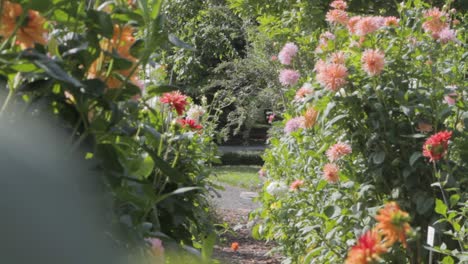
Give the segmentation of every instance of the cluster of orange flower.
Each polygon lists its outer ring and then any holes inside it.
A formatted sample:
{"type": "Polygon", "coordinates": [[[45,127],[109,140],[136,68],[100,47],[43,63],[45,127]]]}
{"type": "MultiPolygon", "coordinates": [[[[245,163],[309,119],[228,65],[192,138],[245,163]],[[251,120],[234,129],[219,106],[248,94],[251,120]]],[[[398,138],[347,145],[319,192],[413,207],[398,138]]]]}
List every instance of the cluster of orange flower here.
{"type": "Polygon", "coordinates": [[[407,212],[401,210],[396,202],[389,202],[383,208],[379,210],[378,214],[375,218],[378,222],[376,226],[359,238],[358,242],[349,252],[345,264],[367,264],[380,260],[380,255],[386,253],[390,247],[392,247],[394,243],[399,242],[406,248],[407,245],[406,240],[406,235],[411,229],[409,222],[410,218],[407,212]]]}
{"type": "Polygon", "coordinates": [[[109,63],[110,59],[109,55],[105,53],[116,53],[121,57],[131,62],[133,66],[128,69],[113,71],[116,73],[121,75],[126,78],[130,79],[133,83],[139,86],[138,71],[134,67],[137,61],[137,59],[131,55],[130,50],[135,41],[133,29],[131,26],[125,25],[127,26],[114,25],[114,30],[112,39],[103,39],[100,44],[102,52],[98,58],[93,62],[88,71],[88,78],[98,78],[104,80],[110,89],[122,87],[122,81],[112,75],[108,75],[108,71],[107,67],[109,63]]]}
{"type": "Polygon", "coordinates": [[[38,43],[44,45],[47,43],[47,35],[48,31],[45,27],[46,20],[36,11],[32,10],[28,10],[26,15],[20,4],[9,2],[11,1],[4,1],[1,9],[2,13],[0,17],[0,36],[4,38],[9,38],[15,35],[16,39],[15,44],[20,46],[22,49],[33,48],[35,43],[38,43]]]}

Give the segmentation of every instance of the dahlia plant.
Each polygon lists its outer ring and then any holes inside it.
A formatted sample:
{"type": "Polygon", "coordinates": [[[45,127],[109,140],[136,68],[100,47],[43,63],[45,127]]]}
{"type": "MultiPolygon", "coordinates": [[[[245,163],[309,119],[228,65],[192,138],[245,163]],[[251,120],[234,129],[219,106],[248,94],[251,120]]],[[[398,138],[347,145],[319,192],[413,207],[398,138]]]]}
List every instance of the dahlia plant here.
{"type": "MultiPolygon", "coordinates": [[[[356,250],[372,245],[377,246],[370,251],[379,255],[378,259],[356,257],[354,263],[370,263],[375,260],[399,263],[415,263],[427,261],[430,252],[423,247],[428,226],[436,228],[435,250],[459,261],[466,258],[467,245],[464,232],[467,216],[463,214],[468,186],[465,175],[468,171],[468,119],[466,65],[466,23],[461,14],[451,8],[451,0],[443,8],[433,7],[421,1],[410,1],[399,4],[399,17],[348,13],[346,1],[332,1],[326,20],[329,26],[325,31],[310,33],[317,39],[313,58],[302,58],[311,47],[299,45],[299,50],[287,65],[287,72],[296,72],[295,78],[285,78],[284,70],[279,72],[281,84],[277,87],[290,101],[284,112],[278,114],[270,133],[270,147],[264,155],[266,176],[265,189],[260,198],[264,206],[252,215],[262,220],[253,230],[254,236],[280,241],[278,248],[287,256],[285,263],[338,263],[346,259],[348,247],[357,244],[356,250]],[[301,185],[280,196],[274,195],[266,188],[274,181],[297,186],[297,180],[302,180],[301,185]],[[299,62],[312,59],[316,66],[309,68],[299,62]],[[380,206],[390,200],[396,201],[399,205],[389,203],[373,218],[380,206]],[[365,229],[377,221],[376,232],[365,229]],[[409,218],[414,230],[409,230],[409,218]],[[380,247],[381,238],[385,248],[380,247]]],[[[289,43],[281,51],[282,55],[293,46],[289,43]]],[[[442,260],[442,254],[433,256],[442,260]]]]}

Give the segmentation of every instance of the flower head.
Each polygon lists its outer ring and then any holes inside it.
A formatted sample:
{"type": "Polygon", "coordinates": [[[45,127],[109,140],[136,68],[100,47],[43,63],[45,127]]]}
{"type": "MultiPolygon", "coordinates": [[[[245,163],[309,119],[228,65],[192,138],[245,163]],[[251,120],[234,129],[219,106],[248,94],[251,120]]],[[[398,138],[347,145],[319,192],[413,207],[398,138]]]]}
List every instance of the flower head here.
{"type": "Polygon", "coordinates": [[[296,55],[298,51],[298,46],[293,43],[289,42],[291,43],[286,43],[278,55],[278,59],[280,62],[281,63],[285,65],[290,65],[290,64],[292,60],[296,55]]]}
{"type": "MultiPolygon", "coordinates": [[[[325,88],[332,91],[336,91],[341,88],[347,83],[346,78],[348,75],[347,69],[344,65],[340,64],[332,63],[328,63],[318,68],[318,72],[316,76],[317,81],[325,88]]],[[[317,64],[316,67],[317,69],[317,64]]]]}
{"type": "Polygon", "coordinates": [[[302,180],[296,179],[298,180],[294,180],[296,181],[292,182],[290,186],[290,190],[293,190],[294,191],[299,189],[304,183],[304,181],[302,180]]]}
{"type": "Polygon", "coordinates": [[[262,168],[258,171],[259,177],[263,178],[267,176],[267,171],[263,168],[262,168]]]}
{"type": "Polygon", "coordinates": [[[448,148],[448,142],[452,136],[452,132],[450,131],[442,131],[438,133],[433,135],[427,139],[423,146],[423,156],[427,157],[432,161],[437,161],[441,159],[446,153],[448,148]]]}
{"type": "Polygon", "coordinates": [[[438,40],[442,43],[447,43],[456,39],[456,31],[447,27],[447,28],[442,29],[438,34],[438,40]]]}
{"type": "Polygon", "coordinates": [[[323,169],[323,177],[330,183],[336,183],[339,179],[339,168],[336,164],[330,163],[329,163],[325,165],[323,169]]]}
{"type": "Polygon", "coordinates": [[[307,96],[311,94],[313,94],[314,91],[311,84],[309,83],[304,83],[304,84],[301,88],[296,91],[296,94],[294,99],[297,101],[301,101],[303,99],[307,96]]]}
{"type": "Polygon", "coordinates": [[[164,254],[164,248],[161,240],[157,238],[147,238],[146,241],[151,245],[152,253],[157,256],[163,256],[164,254]]]}
{"type": "Polygon", "coordinates": [[[351,248],[346,259],[345,264],[369,264],[380,259],[380,255],[387,252],[387,248],[381,243],[381,238],[378,232],[374,230],[370,230],[360,237],[357,244],[351,248]]]}
{"type": "Polygon", "coordinates": [[[367,49],[363,54],[361,60],[363,70],[370,76],[373,76],[378,75],[383,71],[385,64],[385,59],[384,61],[385,56],[383,52],[379,50],[377,50],[367,49]]]}
{"type": "Polygon", "coordinates": [[[344,66],[346,57],[344,53],[345,52],[339,51],[337,52],[333,52],[335,53],[330,54],[330,59],[328,60],[332,63],[341,64],[343,64],[344,66]]]}
{"type": "Polygon", "coordinates": [[[287,122],[285,126],[284,131],[285,133],[289,134],[300,129],[305,127],[305,120],[303,116],[299,117],[292,118],[289,120],[287,122]]]}
{"type": "Polygon", "coordinates": [[[276,116],[276,115],[272,113],[273,114],[268,115],[267,119],[269,124],[271,124],[274,120],[276,116]]]}
{"type": "Polygon", "coordinates": [[[238,242],[234,242],[231,244],[231,248],[233,251],[237,251],[239,248],[239,243],[238,242]]]}
{"type": "MultiPolygon", "coordinates": [[[[47,43],[47,35],[48,31],[44,28],[46,21],[37,11],[32,10],[28,10],[27,14],[22,24],[16,32],[16,44],[20,46],[22,49],[33,48],[35,43],[38,43],[44,45],[47,43]]],[[[20,19],[24,11],[20,4],[10,2],[10,1],[3,2],[2,14],[0,14],[0,35],[6,38],[10,37],[15,31],[16,25],[20,19]]]]}
{"type": "Polygon", "coordinates": [[[178,122],[183,128],[187,128],[193,130],[199,130],[203,128],[203,126],[199,124],[195,120],[187,118],[183,118],[185,119],[179,119],[178,122]]]}
{"type": "Polygon", "coordinates": [[[399,22],[399,19],[394,16],[388,16],[390,17],[385,17],[385,26],[389,26],[387,27],[394,26],[398,26],[399,22]]]}
{"type": "Polygon", "coordinates": [[[411,228],[408,222],[410,220],[409,216],[407,212],[402,211],[396,202],[390,202],[385,204],[384,208],[380,209],[378,213],[375,218],[378,222],[375,229],[385,237],[385,244],[388,246],[392,246],[395,242],[400,241],[406,248],[406,235],[410,230],[411,228]]]}
{"type": "Polygon", "coordinates": [[[308,108],[304,115],[304,126],[306,129],[310,129],[311,128],[315,125],[318,115],[319,112],[313,107],[309,107],[311,108],[308,108]]]}
{"type": "Polygon", "coordinates": [[[205,114],[205,109],[201,106],[193,104],[189,109],[186,114],[188,118],[196,121],[199,122],[201,117],[205,114]]]}
{"type": "Polygon", "coordinates": [[[383,17],[375,16],[372,16],[368,17],[364,17],[358,20],[355,24],[354,30],[356,35],[362,37],[366,35],[374,32],[381,28],[384,24],[385,20],[383,17]]]}
{"type": "Polygon", "coordinates": [[[424,13],[424,17],[426,21],[422,24],[423,29],[428,33],[437,34],[445,28],[449,27],[448,26],[447,22],[448,18],[447,14],[436,7],[433,8],[428,10],[424,13]]]}
{"type": "Polygon", "coordinates": [[[342,0],[336,0],[334,1],[329,5],[333,8],[343,10],[347,9],[347,7],[348,7],[346,2],[342,0]]]}
{"type": "Polygon", "coordinates": [[[268,193],[273,196],[280,196],[287,192],[288,188],[288,186],[283,182],[277,181],[273,181],[267,186],[266,191],[268,193]]]}
{"type": "Polygon", "coordinates": [[[279,79],[280,83],[284,86],[295,85],[299,79],[300,77],[300,76],[299,72],[289,69],[284,69],[280,71],[279,79]]]}
{"type": "Polygon", "coordinates": [[[339,160],[342,157],[348,154],[352,153],[352,149],[350,145],[346,143],[339,142],[332,146],[326,151],[326,155],[331,163],[332,162],[339,160]]]}
{"type": "Polygon", "coordinates": [[[360,21],[362,17],[360,16],[353,16],[348,20],[348,24],[347,25],[348,29],[351,34],[356,34],[356,24],[360,21]]]}
{"type": "Polygon", "coordinates": [[[332,24],[336,24],[347,25],[349,19],[346,11],[338,9],[332,9],[334,10],[329,10],[326,15],[326,21],[330,22],[332,24]]]}
{"type": "Polygon", "coordinates": [[[178,114],[178,115],[182,115],[185,110],[186,105],[188,104],[187,100],[187,96],[183,95],[180,91],[175,91],[168,93],[164,93],[162,97],[160,98],[160,102],[166,104],[170,105],[173,109],[175,109],[178,114]]]}

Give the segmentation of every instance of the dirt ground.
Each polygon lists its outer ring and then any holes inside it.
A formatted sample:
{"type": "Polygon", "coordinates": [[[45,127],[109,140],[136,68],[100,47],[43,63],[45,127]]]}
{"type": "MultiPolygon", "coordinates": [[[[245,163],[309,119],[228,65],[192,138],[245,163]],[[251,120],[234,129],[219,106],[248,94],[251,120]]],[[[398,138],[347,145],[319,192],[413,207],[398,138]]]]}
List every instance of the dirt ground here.
{"type": "Polygon", "coordinates": [[[225,189],[219,191],[219,197],[214,195],[213,199],[219,224],[226,223],[228,232],[224,233],[215,247],[213,257],[221,262],[221,264],[278,264],[282,261],[279,255],[267,255],[274,245],[272,242],[268,243],[253,239],[251,233],[252,223],[249,223],[249,213],[260,206],[260,204],[249,199],[246,199],[252,192],[242,188],[221,184],[225,189]],[[236,242],[240,245],[237,251],[231,250],[231,243],[236,242]]]}

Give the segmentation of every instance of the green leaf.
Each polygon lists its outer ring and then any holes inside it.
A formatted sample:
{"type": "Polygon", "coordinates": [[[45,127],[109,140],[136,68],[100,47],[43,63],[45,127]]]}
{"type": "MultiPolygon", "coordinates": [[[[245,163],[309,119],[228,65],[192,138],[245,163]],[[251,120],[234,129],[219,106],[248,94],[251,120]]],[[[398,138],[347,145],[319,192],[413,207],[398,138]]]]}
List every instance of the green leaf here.
{"type": "Polygon", "coordinates": [[[50,10],[52,6],[52,1],[50,0],[32,0],[30,3],[29,8],[41,12],[45,12],[50,10]]]}
{"type": "Polygon", "coordinates": [[[450,199],[450,205],[451,207],[455,206],[460,199],[460,195],[458,194],[453,194],[452,196],[451,194],[449,201],[450,199]]]}
{"type": "Polygon", "coordinates": [[[45,55],[41,54],[34,50],[24,50],[20,55],[20,57],[31,61],[37,66],[42,69],[51,77],[55,79],[72,85],[76,87],[80,87],[83,85],[79,81],[72,77],[60,66],[54,61],[45,55]]]}
{"type": "Polygon", "coordinates": [[[448,256],[447,256],[443,258],[442,263],[443,264],[453,264],[455,263],[452,257],[448,256]]]}
{"type": "Polygon", "coordinates": [[[422,153],[419,151],[415,152],[411,155],[411,156],[409,160],[410,167],[411,165],[413,168],[414,163],[421,157],[422,157],[422,153]]]}
{"type": "Polygon", "coordinates": [[[211,260],[211,258],[216,241],[216,237],[217,237],[215,232],[213,232],[203,238],[202,243],[202,250],[201,248],[202,257],[203,261],[207,261],[211,260]]]}
{"type": "Polygon", "coordinates": [[[112,38],[114,31],[113,24],[110,15],[107,13],[102,11],[98,11],[91,9],[88,12],[88,17],[90,20],[86,22],[88,22],[88,26],[95,32],[107,38],[112,38]]]}
{"type": "Polygon", "coordinates": [[[147,156],[140,164],[139,168],[134,172],[133,171],[133,175],[140,179],[147,178],[153,172],[155,164],[153,160],[150,156],[147,156]]]}
{"type": "Polygon", "coordinates": [[[162,1],[163,0],[153,0],[152,6],[151,9],[151,18],[153,19],[157,18],[160,12],[162,1]]]}
{"type": "Polygon", "coordinates": [[[176,189],[176,190],[170,193],[167,193],[162,195],[157,198],[154,202],[156,204],[166,199],[171,196],[185,193],[186,192],[202,189],[201,187],[184,187],[182,188],[176,189]]]}
{"type": "Polygon", "coordinates": [[[447,212],[447,207],[442,200],[438,199],[436,199],[435,212],[442,215],[446,216],[447,212]]]}
{"type": "Polygon", "coordinates": [[[341,213],[341,208],[337,206],[329,206],[324,209],[324,214],[329,218],[334,218],[340,215],[341,213]]]}

